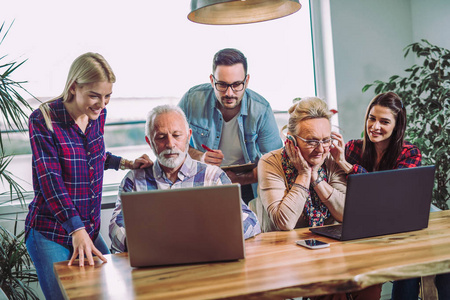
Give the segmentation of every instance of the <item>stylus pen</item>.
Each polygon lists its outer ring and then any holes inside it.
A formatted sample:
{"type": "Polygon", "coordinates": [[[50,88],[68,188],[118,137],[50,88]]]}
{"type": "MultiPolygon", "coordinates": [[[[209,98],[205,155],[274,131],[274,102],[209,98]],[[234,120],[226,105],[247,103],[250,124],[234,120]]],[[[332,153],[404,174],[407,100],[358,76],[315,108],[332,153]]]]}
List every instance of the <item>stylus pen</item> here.
{"type": "Polygon", "coordinates": [[[206,150],[210,152],[215,152],[215,151],[206,146],[207,145],[201,144],[202,147],[206,150]]]}

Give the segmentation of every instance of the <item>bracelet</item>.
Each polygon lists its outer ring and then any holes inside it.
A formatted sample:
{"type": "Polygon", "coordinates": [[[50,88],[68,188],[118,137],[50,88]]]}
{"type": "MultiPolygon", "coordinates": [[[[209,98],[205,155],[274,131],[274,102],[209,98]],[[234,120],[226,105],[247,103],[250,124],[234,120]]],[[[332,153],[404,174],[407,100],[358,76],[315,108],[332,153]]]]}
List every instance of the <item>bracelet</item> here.
{"type": "Polygon", "coordinates": [[[293,186],[296,186],[300,188],[309,193],[311,191],[309,189],[302,185],[297,183],[293,183],[293,186]]]}

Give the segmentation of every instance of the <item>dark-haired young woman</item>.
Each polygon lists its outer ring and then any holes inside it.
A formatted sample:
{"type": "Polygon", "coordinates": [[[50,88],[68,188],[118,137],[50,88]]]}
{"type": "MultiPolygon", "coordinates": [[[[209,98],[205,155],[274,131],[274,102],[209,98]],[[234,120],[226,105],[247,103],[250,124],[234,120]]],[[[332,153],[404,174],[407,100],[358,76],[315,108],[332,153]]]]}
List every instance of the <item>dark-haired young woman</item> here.
{"type": "MultiPolygon", "coordinates": [[[[351,140],[345,145],[342,135],[333,132],[333,139],[336,140],[330,151],[336,161],[347,174],[354,174],[385,170],[416,167],[421,165],[421,154],[419,149],[414,145],[404,140],[404,136],[406,127],[406,110],[400,97],[392,91],[375,96],[370,103],[367,109],[365,120],[364,136],[363,140],[351,140]]],[[[415,278],[405,280],[395,281],[393,285],[392,296],[393,300],[417,299],[419,290],[419,278],[415,278]]],[[[436,286],[438,289],[440,299],[450,299],[450,287],[446,287],[446,282],[450,281],[450,273],[436,276],[436,286]]]]}
{"type": "Polygon", "coordinates": [[[342,135],[333,132],[333,139],[336,140],[331,151],[336,161],[347,174],[352,174],[394,169],[415,167],[421,165],[421,154],[419,149],[414,145],[404,140],[404,136],[406,127],[406,111],[401,100],[398,95],[392,92],[380,94],[373,98],[368,107],[365,118],[364,140],[351,140],[345,146],[342,135]]]}

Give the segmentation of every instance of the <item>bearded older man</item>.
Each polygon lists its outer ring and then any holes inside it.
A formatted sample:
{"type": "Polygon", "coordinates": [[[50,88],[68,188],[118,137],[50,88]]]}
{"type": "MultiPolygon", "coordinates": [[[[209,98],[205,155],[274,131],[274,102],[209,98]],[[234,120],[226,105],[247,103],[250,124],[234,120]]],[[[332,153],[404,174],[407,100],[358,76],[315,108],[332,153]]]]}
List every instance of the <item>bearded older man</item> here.
{"type": "MultiPolygon", "coordinates": [[[[196,186],[207,186],[227,184],[231,184],[231,180],[219,167],[194,160],[188,155],[189,143],[192,132],[187,122],[183,111],[178,106],[163,105],[155,108],[148,114],[146,125],[146,141],[153,151],[157,159],[152,167],[130,171],[123,180],[119,188],[119,194],[109,227],[109,233],[112,243],[112,249],[117,252],[127,251],[126,244],[126,233],[123,220],[121,199],[120,194],[124,192],[129,192],[162,189],[184,188],[196,186]]],[[[261,232],[256,216],[241,199],[243,218],[244,238],[249,238],[261,232]]]]}

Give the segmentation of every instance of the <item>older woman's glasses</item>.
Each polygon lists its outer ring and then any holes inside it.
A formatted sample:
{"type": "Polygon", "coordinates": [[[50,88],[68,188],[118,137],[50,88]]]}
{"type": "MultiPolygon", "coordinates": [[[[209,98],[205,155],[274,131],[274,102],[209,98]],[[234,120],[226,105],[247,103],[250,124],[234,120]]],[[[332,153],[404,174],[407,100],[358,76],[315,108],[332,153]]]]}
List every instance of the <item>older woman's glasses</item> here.
{"type": "Polygon", "coordinates": [[[321,143],[323,147],[326,148],[330,147],[333,142],[333,140],[334,139],[330,138],[323,140],[307,140],[297,135],[296,136],[304,142],[305,142],[308,148],[318,148],[321,143]]]}
{"type": "Polygon", "coordinates": [[[243,81],[233,82],[235,83],[228,84],[224,82],[217,81],[214,76],[213,76],[215,87],[218,91],[222,92],[226,92],[230,86],[234,92],[238,92],[243,90],[245,86],[245,81],[247,77],[247,75],[246,75],[243,81]]]}

